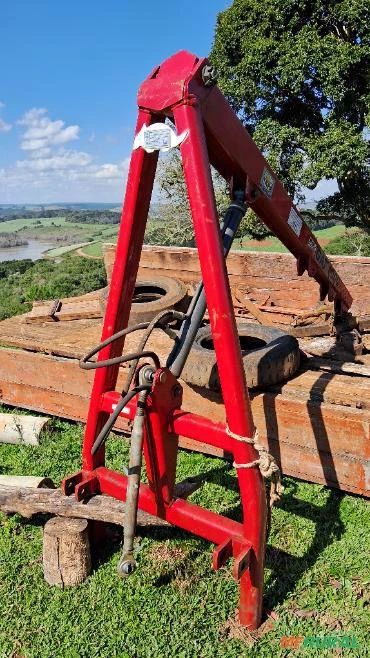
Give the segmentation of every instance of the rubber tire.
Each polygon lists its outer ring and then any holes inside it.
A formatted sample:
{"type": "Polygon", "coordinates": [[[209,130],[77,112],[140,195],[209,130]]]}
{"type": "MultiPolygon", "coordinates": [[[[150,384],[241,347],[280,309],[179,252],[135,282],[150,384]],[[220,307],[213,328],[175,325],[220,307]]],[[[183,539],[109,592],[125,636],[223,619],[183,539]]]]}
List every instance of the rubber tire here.
{"type": "MultiPolygon", "coordinates": [[[[157,276],[150,280],[140,278],[136,281],[135,288],[134,297],[141,293],[149,296],[158,295],[158,298],[151,301],[133,302],[129,320],[129,326],[139,323],[151,321],[159,312],[169,309],[174,309],[182,311],[186,311],[189,301],[187,293],[187,289],[183,282],[177,279],[168,277],[157,276]]],[[[108,287],[102,290],[100,297],[100,306],[105,313],[108,295],[108,287]]]]}
{"type": "MultiPolygon", "coordinates": [[[[300,363],[300,354],[298,342],[294,337],[276,328],[249,323],[237,323],[239,336],[264,341],[264,345],[242,351],[243,362],[248,388],[252,389],[266,387],[277,384],[288,379],[298,370],[300,363]]],[[[187,383],[208,388],[215,391],[220,391],[220,386],[215,351],[204,346],[205,342],[212,340],[211,327],[207,325],[199,330],[181,376],[187,383]]]]}

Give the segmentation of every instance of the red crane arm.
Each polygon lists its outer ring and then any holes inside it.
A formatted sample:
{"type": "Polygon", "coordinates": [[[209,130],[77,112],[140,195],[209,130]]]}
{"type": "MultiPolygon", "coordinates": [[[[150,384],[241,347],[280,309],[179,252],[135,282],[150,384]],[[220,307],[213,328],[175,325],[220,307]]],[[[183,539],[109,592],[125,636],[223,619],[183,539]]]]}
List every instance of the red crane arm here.
{"type": "Polygon", "coordinates": [[[140,88],[138,96],[139,108],[157,112],[156,120],[165,120],[165,116],[172,118],[176,124],[176,108],[180,105],[196,105],[200,107],[208,153],[210,162],[233,187],[245,187],[249,204],[259,217],[297,259],[297,270],[300,275],[306,271],[320,284],[320,299],[328,297],[330,301],[335,301],[337,312],[345,312],[351,307],[352,297],[277,177],[247,131],[238,118],[217,86],[204,86],[204,69],[210,64],[206,58],[201,59],[183,50],[170,58],[154,70],[140,88]]]}

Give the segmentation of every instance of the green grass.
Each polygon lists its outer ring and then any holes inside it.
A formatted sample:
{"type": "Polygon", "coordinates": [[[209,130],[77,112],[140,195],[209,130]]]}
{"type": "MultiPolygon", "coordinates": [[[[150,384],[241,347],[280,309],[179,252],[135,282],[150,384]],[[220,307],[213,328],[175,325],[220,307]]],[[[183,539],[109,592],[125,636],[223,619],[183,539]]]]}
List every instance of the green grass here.
{"type": "Polygon", "coordinates": [[[82,251],[85,254],[96,257],[102,257],[103,255],[102,249],[103,243],[104,242],[93,242],[83,248],[82,251]]]}
{"type": "Polygon", "coordinates": [[[18,219],[0,222],[0,232],[10,232],[19,231],[24,228],[29,229],[36,230],[42,227],[48,227],[52,225],[52,221],[56,225],[60,226],[65,224],[65,217],[54,217],[52,218],[47,218],[38,220],[32,219],[18,219]],[[41,226],[34,223],[37,221],[41,222],[41,226]]]}
{"type": "MultiPolygon", "coordinates": [[[[285,491],[279,506],[274,509],[265,569],[265,604],[278,615],[271,629],[254,642],[247,636],[242,640],[228,636],[227,620],[233,617],[238,600],[238,588],[231,575],[230,565],[215,573],[210,568],[212,547],[206,542],[172,528],[141,531],[139,539],[139,567],[131,577],[123,581],[117,577],[116,570],[120,549],[118,542],[107,544],[96,558],[92,575],[79,587],[64,590],[49,587],[43,579],[41,557],[43,516],[27,521],[18,516],[7,517],[0,514],[0,656],[34,658],[212,658],[269,657],[293,655],[333,656],[333,650],[319,649],[292,650],[280,649],[280,637],[287,635],[356,635],[359,649],[345,651],[348,656],[368,656],[369,594],[365,591],[369,583],[368,550],[370,535],[367,503],[362,499],[286,478],[285,491]]],[[[64,475],[80,468],[80,454],[83,429],[81,425],[54,419],[50,429],[39,447],[0,445],[0,473],[50,475],[57,484],[64,475]]],[[[205,472],[205,485],[190,497],[195,502],[238,519],[240,514],[234,472],[223,461],[181,451],[179,459],[178,479],[205,472]]],[[[127,446],[113,435],[108,442],[108,465],[119,470],[127,459],[127,446]]]]}
{"type": "Polygon", "coordinates": [[[83,242],[82,243],[70,245],[66,245],[61,247],[52,248],[46,252],[47,257],[53,258],[56,257],[65,255],[90,243],[83,242]]]}
{"type": "MultiPolygon", "coordinates": [[[[239,248],[250,251],[271,252],[287,253],[288,251],[278,238],[273,236],[259,242],[253,240],[243,239],[241,242],[236,239],[234,248],[239,249],[239,248]]],[[[320,244],[326,245],[328,240],[333,240],[344,234],[345,229],[344,225],[336,225],[329,228],[313,231],[320,244]]]]}

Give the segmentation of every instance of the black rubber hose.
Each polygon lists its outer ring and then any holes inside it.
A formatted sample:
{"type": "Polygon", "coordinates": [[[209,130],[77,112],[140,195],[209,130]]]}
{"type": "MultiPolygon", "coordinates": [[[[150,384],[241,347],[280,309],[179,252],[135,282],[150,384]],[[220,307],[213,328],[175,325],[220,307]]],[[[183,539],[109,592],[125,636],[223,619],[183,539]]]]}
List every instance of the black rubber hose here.
{"type": "Polygon", "coordinates": [[[136,387],[132,389],[124,396],[120,398],[114,410],[99,433],[92,447],[91,452],[94,456],[104,442],[115,423],[118,417],[123,409],[130,401],[137,394],[142,391],[146,391],[150,392],[151,388],[151,385],[142,385],[136,387]]]}

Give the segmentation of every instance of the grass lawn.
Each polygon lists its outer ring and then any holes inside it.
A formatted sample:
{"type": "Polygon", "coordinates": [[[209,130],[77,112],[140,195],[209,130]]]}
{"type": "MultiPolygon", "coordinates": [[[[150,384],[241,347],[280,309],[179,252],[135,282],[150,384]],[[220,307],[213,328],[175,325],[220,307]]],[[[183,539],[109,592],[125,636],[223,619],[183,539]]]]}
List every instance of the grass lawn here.
{"type": "MultiPolygon", "coordinates": [[[[272,236],[261,241],[243,239],[240,245],[240,241],[236,240],[234,248],[236,248],[251,251],[274,252],[282,252],[287,253],[288,251],[284,245],[276,237],[272,236]]],[[[338,237],[344,233],[345,229],[344,225],[336,225],[329,228],[319,230],[313,232],[321,246],[325,246],[332,240],[338,237]]]]}
{"type": "Polygon", "coordinates": [[[61,247],[52,248],[46,252],[47,257],[53,258],[56,257],[65,255],[88,244],[90,244],[86,242],[82,242],[82,243],[70,245],[66,245],[61,247]]]}
{"type": "Polygon", "coordinates": [[[100,257],[104,256],[102,250],[103,242],[99,241],[100,242],[96,242],[90,243],[91,244],[85,246],[81,249],[82,253],[87,255],[90,256],[96,257],[100,257]]]}
{"type": "MultiPolygon", "coordinates": [[[[262,241],[243,239],[241,244],[239,239],[234,241],[234,249],[239,249],[251,251],[272,252],[278,252],[287,253],[288,251],[285,247],[276,237],[273,236],[262,241]]],[[[118,226],[107,230],[102,240],[95,241],[81,250],[88,255],[98,257],[102,257],[102,246],[105,241],[116,241],[118,230],[118,226]]],[[[313,232],[322,246],[327,245],[330,241],[343,234],[345,229],[344,225],[338,225],[328,228],[313,232]]]]}
{"type": "MultiPolygon", "coordinates": [[[[104,552],[97,557],[92,575],[80,587],[64,590],[49,587],[43,579],[41,559],[43,518],[25,520],[18,516],[0,516],[0,656],[17,658],[225,658],[286,656],[290,655],[329,656],[338,655],[333,649],[280,649],[281,636],[355,636],[359,648],[342,650],[347,656],[368,656],[368,630],[370,621],[368,552],[370,532],[367,504],[363,499],[286,478],[284,494],[278,507],[274,508],[266,562],[265,581],[266,608],[276,612],[276,621],[268,621],[257,640],[245,633],[242,639],[228,620],[233,618],[238,599],[238,588],[231,575],[230,565],[215,573],[210,566],[212,547],[206,542],[172,528],[142,531],[139,538],[139,568],[128,580],[121,581],[115,573],[120,551],[118,542],[106,545],[104,552]]],[[[63,476],[80,468],[82,425],[54,419],[48,433],[39,447],[0,445],[0,473],[48,475],[58,484],[63,476]]],[[[234,471],[222,461],[197,454],[180,452],[178,479],[205,472],[205,484],[189,498],[214,510],[240,518],[234,471]]],[[[127,459],[127,445],[113,435],[108,442],[108,465],[119,470],[127,459]]]]}

